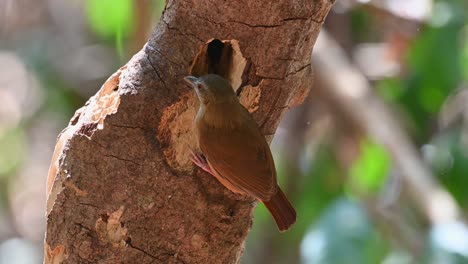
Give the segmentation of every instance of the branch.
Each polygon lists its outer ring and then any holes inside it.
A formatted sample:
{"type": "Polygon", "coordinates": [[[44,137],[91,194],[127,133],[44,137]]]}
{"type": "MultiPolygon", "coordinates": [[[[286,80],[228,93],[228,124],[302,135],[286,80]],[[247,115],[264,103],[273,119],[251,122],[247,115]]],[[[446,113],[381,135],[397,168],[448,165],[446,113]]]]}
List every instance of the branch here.
{"type": "Polygon", "coordinates": [[[401,174],[402,179],[416,205],[430,223],[434,225],[459,220],[461,211],[455,201],[447,191],[440,186],[430,171],[421,159],[417,150],[396,121],[388,108],[372,93],[370,85],[363,75],[348,62],[344,53],[336,43],[326,33],[322,32],[315,48],[314,55],[314,64],[317,74],[328,89],[321,91],[330,98],[362,128],[375,140],[383,145],[388,150],[401,174]]]}
{"type": "Polygon", "coordinates": [[[233,46],[232,56],[245,58],[227,68],[229,77],[233,71],[241,75],[230,80],[241,86],[239,90],[241,100],[253,114],[265,134],[271,134],[275,131],[282,113],[288,108],[301,102],[311,85],[310,54],[321,25],[314,21],[323,21],[333,2],[327,0],[275,1],[207,1],[168,1],[162,18],[145,47],[105,83],[97,93],[75,115],[58,140],[49,172],[47,223],[45,250],[45,263],[238,263],[243,249],[244,242],[252,224],[252,213],[255,205],[249,201],[240,201],[212,177],[193,167],[189,159],[187,145],[193,145],[192,124],[197,107],[197,101],[191,88],[183,82],[183,76],[188,74],[190,63],[209,40],[215,38],[231,43],[238,43],[238,50],[233,46]],[[273,27],[251,27],[246,25],[282,25],[273,27]],[[280,58],[296,58],[286,62],[280,58]]]}

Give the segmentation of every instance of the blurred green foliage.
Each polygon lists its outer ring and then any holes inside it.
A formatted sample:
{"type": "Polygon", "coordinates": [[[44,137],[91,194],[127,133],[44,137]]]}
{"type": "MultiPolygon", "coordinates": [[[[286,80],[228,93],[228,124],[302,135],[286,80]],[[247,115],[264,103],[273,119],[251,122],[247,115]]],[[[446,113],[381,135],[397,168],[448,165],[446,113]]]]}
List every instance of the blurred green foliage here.
{"type": "Polygon", "coordinates": [[[433,115],[438,112],[447,95],[459,86],[461,78],[459,34],[463,24],[457,19],[439,27],[427,27],[413,45],[409,52],[409,61],[408,65],[410,74],[409,78],[406,83],[406,91],[402,96],[400,102],[408,112],[413,121],[416,125],[418,138],[421,140],[427,140],[430,135],[430,124],[437,116],[433,115]]]}
{"type": "Polygon", "coordinates": [[[115,41],[115,46],[121,58],[124,52],[123,46],[124,42],[124,38],[129,36],[134,27],[134,0],[86,0],[86,9],[87,19],[90,26],[94,33],[106,40],[115,41]]]}
{"type": "Polygon", "coordinates": [[[20,127],[19,127],[0,133],[0,146],[2,146],[0,153],[0,179],[5,178],[12,173],[20,165],[23,158],[25,154],[25,137],[23,129],[20,127]]]}
{"type": "Polygon", "coordinates": [[[408,77],[402,80],[385,80],[376,86],[384,87],[389,85],[396,92],[389,96],[389,89],[383,89],[383,97],[399,105],[408,115],[410,122],[410,127],[414,132],[413,137],[418,143],[427,142],[432,134],[432,128],[437,118],[437,114],[448,95],[460,86],[463,74],[462,65],[467,64],[463,60],[463,52],[466,48],[467,43],[463,43],[462,30],[466,21],[462,2],[456,1],[450,2],[439,1],[434,4],[433,23],[425,26],[418,37],[413,42],[407,53],[408,77]]]}
{"type": "MultiPolygon", "coordinates": [[[[261,241],[271,241],[265,250],[276,257],[274,263],[289,263],[296,253],[287,248],[301,241],[301,263],[317,264],[363,263],[408,264],[418,263],[436,264],[468,264],[468,243],[467,230],[456,222],[425,229],[426,235],[420,238],[426,246],[416,255],[393,238],[384,236],[374,217],[359,201],[377,197],[382,193],[393,165],[390,153],[382,146],[363,136],[360,140],[359,154],[348,168],[343,167],[333,147],[336,143],[330,138],[322,143],[311,160],[311,170],[302,172],[290,168],[289,164],[282,164],[278,170],[280,177],[298,177],[292,196],[298,215],[298,222],[291,231],[280,236],[269,235],[261,241]],[[281,175],[297,171],[300,175],[281,175]]],[[[419,28],[417,36],[410,42],[403,61],[403,75],[375,81],[374,86],[377,93],[385,102],[394,107],[398,116],[440,181],[455,198],[466,213],[468,206],[468,150],[465,124],[460,122],[443,130],[439,129],[439,114],[448,97],[468,82],[468,14],[466,1],[435,1],[431,20],[419,28]]],[[[355,8],[350,13],[353,43],[372,42],[382,38],[385,32],[376,31],[375,15],[366,8],[355,8]]],[[[247,245],[246,263],[257,263],[248,258],[255,254],[249,249],[259,250],[254,241],[266,236],[261,231],[266,232],[272,224],[264,207],[256,211],[253,231],[247,245]]],[[[413,226],[415,214],[411,214],[410,221],[413,226]]]]}
{"type": "Polygon", "coordinates": [[[463,134],[460,128],[455,128],[445,132],[432,140],[432,143],[435,147],[434,156],[431,163],[440,180],[457,200],[462,207],[468,208],[467,176],[468,168],[468,152],[465,144],[461,144],[463,134]]]}
{"type": "Polygon", "coordinates": [[[360,195],[374,194],[381,190],[391,167],[391,158],[385,148],[375,143],[368,139],[364,139],[361,143],[361,153],[357,160],[353,164],[350,169],[350,176],[348,182],[348,192],[352,195],[354,191],[362,194],[360,195]]]}
{"type": "Polygon", "coordinates": [[[107,38],[115,38],[118,36],[128,36],[131,32],[133,28],[134,18],[133,1],[129,0],[86,0],[86,13],[88,22],[93,32],[102,37],[107,38]]]}

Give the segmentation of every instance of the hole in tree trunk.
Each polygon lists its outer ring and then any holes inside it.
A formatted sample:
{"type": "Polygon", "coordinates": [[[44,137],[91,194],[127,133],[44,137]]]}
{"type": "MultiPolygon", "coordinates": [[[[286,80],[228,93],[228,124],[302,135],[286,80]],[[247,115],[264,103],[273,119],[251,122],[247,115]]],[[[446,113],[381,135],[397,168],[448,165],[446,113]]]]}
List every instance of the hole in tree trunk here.
{"type": "Polygon", "coordinates": [[[197,77],[209,74],[218,74],[229,81],[236,92],[242,83],[242,78],[247,65],[247,61],[242,54],[238,40],[228,40],[210,39],[208,42],[201,46],[193,61],[193,62],[189,69],[189,74],[197,77]]]}

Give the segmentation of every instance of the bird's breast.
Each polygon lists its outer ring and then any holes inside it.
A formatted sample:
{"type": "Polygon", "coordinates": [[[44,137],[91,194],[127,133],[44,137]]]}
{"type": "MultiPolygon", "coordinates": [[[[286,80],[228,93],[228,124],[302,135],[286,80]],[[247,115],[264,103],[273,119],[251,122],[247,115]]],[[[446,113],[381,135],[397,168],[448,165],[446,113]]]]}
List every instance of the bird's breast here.
{"type": "Polygon", "coordinates": [[[219,104],[220,105],[208,106],[204,106],[200,107],[195,120],[197,126],[205,127],[209,127],[215,129],[235,129],[243,126],[246,120],[241,110],[238,105],[230,104],[225,105],[219,104]]]}

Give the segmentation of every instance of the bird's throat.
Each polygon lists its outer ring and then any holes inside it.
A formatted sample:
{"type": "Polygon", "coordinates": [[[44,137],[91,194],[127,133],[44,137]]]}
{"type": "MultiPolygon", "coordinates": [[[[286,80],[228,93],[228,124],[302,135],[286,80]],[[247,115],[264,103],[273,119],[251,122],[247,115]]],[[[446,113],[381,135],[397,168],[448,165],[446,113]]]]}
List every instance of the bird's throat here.
{"type": "Polygon", "coordinates": [[[206,125],[211,127],[220,128],[234,128],[242,125],[242,115],[240,107],[243,107],[237,102],[233,102],[231,103],[222,103],[217,104],[201,105],[197,114],[196,118],[197,122],[202,122],[206,125]]]}

